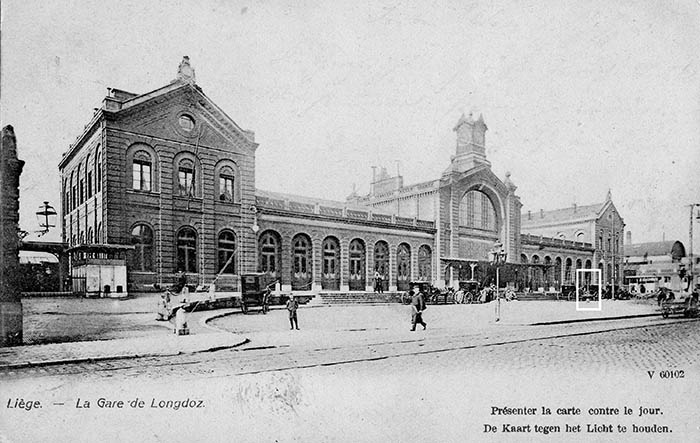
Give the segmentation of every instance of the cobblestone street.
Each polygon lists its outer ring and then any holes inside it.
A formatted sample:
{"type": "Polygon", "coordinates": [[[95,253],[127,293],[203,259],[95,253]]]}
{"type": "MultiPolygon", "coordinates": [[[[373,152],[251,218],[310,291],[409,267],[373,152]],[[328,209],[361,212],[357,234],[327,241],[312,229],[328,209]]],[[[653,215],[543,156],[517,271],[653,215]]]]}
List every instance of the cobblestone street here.
{"type": "MultiPolygon", "coordinates": [[[[628,405],[637,409],[636,416],[614,418],[614,423],[631,424],[635,419],[644,424],[661,423],[672,428],[675,434],[593,435],[597,441],[694,441],[700,434],[696,408],[700,371],[700,321],[679,319],[665,320],[655,317],[542,326],[513,325],[497,331],[498,326],[482,331],[444,327],[413,333],[406,331],[344,331],[344,340],[336,342],[334,336],[313,340],[309,331],[286,331],[290,340],[275,346],[258,340],[238,349],[158,358],[145,358],[35,368],[2,373],[3,403],[16,396],[65,404],[36,411],[0,410],[0,428],[11,420],[45,437],[53,434],[32,427],[44,418],[61,413],[56,435],[67,435],[75,421],[90,418],[85,427],[96,432],[109,428],[110,438],[162,441],[200,440],[204,434],[214,441],[228,441],[233,436],[242,441],[402,441],[424,434],[429,441],[501,440],[506,436],[484,434],[484,423],[526,423],[526,417],[493,417],[490,406],[581,407],[628,405]],[[94,406],[99,397],[107,398],[159,400],[202,400],[206,410],[151,407],[143,410],[110,411],[94,406]],[[666,412],[658,421],[639,418],[639,406],[655,406],[666,412]],[[193,424],[183,433],[175,435],[168,423],[183,420],[193,424]],[[661,378],[660,371],[682,371],[683,378],[661,378]],[[91,401],[92,409],[76,408],[78,399],[91,401]],[[411,418],[420,410],[420,424],[411,418]],[[138,430],[153,429],[152,436],[138,430]],[[129,428],[117,425],[128,420],[129,428]]],[[[278,311],[266,316],[247,316],[245,322],[284,320],[284,312],[278,311]]],[[[576,435],[561,435],[555,440],[580,441],[592,439],[591,433],[576,435]]],[[[611,422],[612,417],[577,418],[570,423],[611,422]]],[[[537,417],[539,423],[562,425],[561,418],[537,417]]],[[[507,437],[534,440],[545,437],[532,434],[507,437]]],[[[10,435],[19,441],[22,434],[10,435]]]]}

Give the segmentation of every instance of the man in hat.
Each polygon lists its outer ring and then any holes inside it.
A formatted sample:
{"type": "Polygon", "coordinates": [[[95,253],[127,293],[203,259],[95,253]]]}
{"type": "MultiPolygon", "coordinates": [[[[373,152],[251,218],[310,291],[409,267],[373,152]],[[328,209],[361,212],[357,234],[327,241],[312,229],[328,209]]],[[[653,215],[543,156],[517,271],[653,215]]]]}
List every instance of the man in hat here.
{"type": "Polygon", "coordinates": [[[420,323],[425,331],[427,325],[422,318],[422,313],[426,307],[424,299],[419,287],[415,286],[412,289],[413,294],[411,302],[412,314],[412,327],[411,331],[415,331],[416,325],[420,323]]]}
{"type": "Polygon", "coordinates": [[[294,296],[291,296],[287,302],[286,307],[289,313],[290,329],[291,330],[295,329],[299,330],[298,323],[297,315],[298,303],[294,296]]]}

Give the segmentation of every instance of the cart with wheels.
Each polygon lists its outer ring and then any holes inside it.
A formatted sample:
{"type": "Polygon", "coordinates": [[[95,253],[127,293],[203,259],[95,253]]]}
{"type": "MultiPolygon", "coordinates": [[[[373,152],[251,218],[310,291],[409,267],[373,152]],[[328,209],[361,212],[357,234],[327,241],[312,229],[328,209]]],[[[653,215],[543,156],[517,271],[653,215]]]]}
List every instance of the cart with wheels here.
{"type": "Polygon", "coordinates": [[[241,274],[241,280],[242,284],[241,291],[241,299],[240,304],[241,310],[244,314],[248,314],[252,308],[258,309],[260,313],[267,314],[269,309],[271,290],[269,285],[265,284],[265,279],[268,275],[261,273],[241,274]]]}

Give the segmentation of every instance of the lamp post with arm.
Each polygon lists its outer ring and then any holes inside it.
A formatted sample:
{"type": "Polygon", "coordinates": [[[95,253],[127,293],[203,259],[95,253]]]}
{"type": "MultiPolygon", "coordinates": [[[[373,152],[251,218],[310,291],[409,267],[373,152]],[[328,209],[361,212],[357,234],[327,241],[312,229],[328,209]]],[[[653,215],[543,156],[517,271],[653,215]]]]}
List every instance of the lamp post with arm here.
{"type": "Polygon", "coordinates": [[[501,242],[497,241],[490,252],[491,258],[491,264],[496,267],[496,318],[496,322],[500,321],[500,285],[499,274],[500,266],[506,261],[507,254],[503,248],[503,244],[501,242]]]}

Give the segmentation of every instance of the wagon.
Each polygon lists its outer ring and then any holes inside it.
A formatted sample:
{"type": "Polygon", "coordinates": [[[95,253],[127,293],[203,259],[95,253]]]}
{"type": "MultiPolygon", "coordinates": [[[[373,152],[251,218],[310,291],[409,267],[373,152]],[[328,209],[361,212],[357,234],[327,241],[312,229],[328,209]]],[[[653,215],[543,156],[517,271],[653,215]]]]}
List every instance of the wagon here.
{"type": "Polygon", "coordinates": [[[689,296],[684,299],[678,300],[673,299],[665,300],[661,303],[661,313],[664,318],[667,318],[672,315],[682,315],[688,318],[698,317],[699,310],[698,309],[698,298],[696,293],[695,295],[689,296]]]}
{"type": "Polygon", "coordinates": [[[259,308],[261,313],[265,314],[269,311],[270,297],[271,292],[270,285],[265,284],[265,279],[268,274],[260,273],[241,274],[241,297],[240,306],[243,313],[247,314],[252,307],[259,308]]]}

